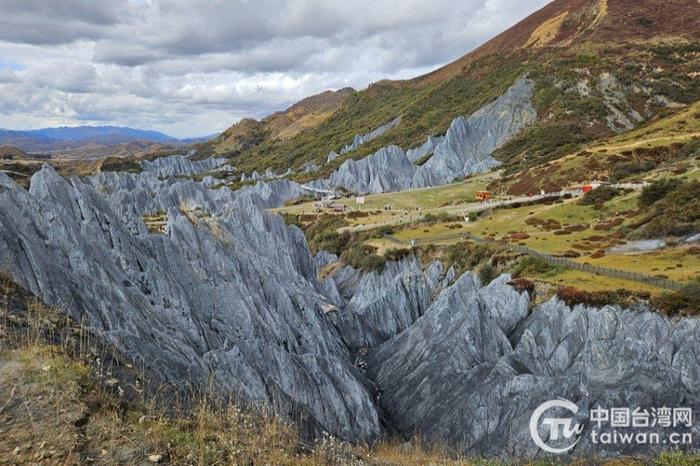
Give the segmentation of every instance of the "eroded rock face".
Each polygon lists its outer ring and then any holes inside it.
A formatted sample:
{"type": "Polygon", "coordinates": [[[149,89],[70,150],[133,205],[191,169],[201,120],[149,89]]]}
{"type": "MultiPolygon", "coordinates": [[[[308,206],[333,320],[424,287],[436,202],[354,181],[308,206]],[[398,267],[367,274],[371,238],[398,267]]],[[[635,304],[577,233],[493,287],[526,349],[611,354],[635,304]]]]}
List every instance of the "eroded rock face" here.
{"type": "Polygon", "coordinates": [[[212,379],[216,392],[248,402],[270,404],[282,414],[307,416],[310,428],[332,432],[345,439],[358,440],[375,438],[381,430],[368,383],[349,361],[351,354],[324,312],[333,305],[316,277],[316,269],[300,229],[286,226],[280,217],[264,212],[256,195],[236,195],[226,189],[212,191],[195,182],[161,182],[151,175],[104,174],[84,182],[76,179],[67,181],[47,165],[33,177],[29,193],[15,185],[7,176],[0,176],[0,262],[2,269],[45,302],[65,310],[78,319],[84,316],[89,326],[100,333],[124,353],[142,363],[148,371],[175,383],[207,384],[212,379]],[[167,234],[148,234],[141,217],[158,210],[167,213],[167,234]]]}
{"type": "Polygon", "coordinates": [[[410,162],[415,163],[420,159],[430,154],[432,154],[437,146],[444,141],[444,136],[429,136],[425,143],[419,147],[407,150],[406,152],[406,156],[410,162]]]}
{"type": "Polygon", "coordinates": [[[298,183],[284,179],[280,179],[267,182],[259,181],[253,186],[246,186],[236,191],[236,195],[240,196],[245,195],[249,196],[252,195],[258,196],[260,205],[265,208],[270,208],[281,207],[287,201],[298,198],[307,193],[298,183]]]}
{"type": "Polygon", "coordinates": [[[467,118],[459,117],[453,121],[445,136],[444,140],[435,147],[433,156],[417,170],[412,182],[412,187],[425,187],[445,184],[468,175],[487,171],[498,165],[497,161],[490,154],[523,128],[535,122],[537,113],[531,103],[534,81],[521,77],[509,88],[507,92],[492,103],[483,107],[467,118]]]}
{"type": "Polygon", "coordinates": [[[340,153],[342,155],[357,149],[364,144],[383,135],[396,127],[401,123],[401,117],[399,116],[391,121],[377,128],[366,134],[362,135],[357,134],[351,144],[344,147],[340,153]]]}
{"type": "Polygon", "coordinates": [[[577,306],[573,310],[554,298],[528,314],[528,298],[505,286],[510,277],[503,276],[484,288],[479,288],[477,279],[465,274],[453,285],[445,290],[420,319],[407,330],[370,352],[367,358],[369,373],[381,392],[379,403],[388,417],[402,432],[421,432],[425,439],[448,443],[461,451],[520,458],[541,454],[529,435],[530,416],[542,402],[562,397],[572,401],[581,409],[574,421],[586,424],[582,437],[571,454],[579,457],[594,451],[601,453],[653,451],[661,446],[634,445],[627,450],[619,445],[604,447],[591,444],[588,411],[596,406],[646,408],[669,406],[700,408],[700,362],[697,357],[700,346],[700,320],[685,319],[675,322],[653,312],[625,310],[609,306],[599,309],[577,306]]]}
{"type": "Polygon", "coordinates": [[[406,157],[402,149],[396,146],[387,146],[372,155],[360,160],[346,160],[330,177],[330,185],[334,187],[343,187],[353,192],[363,194],[403,190],[408,188],[415,169],[406,157]]]}
{"type": "Polygon", "coordinates": [[[333,279],[337,289],[343,289],[345,297],[349,297],[345,306],[337,312],[330,315],[344,340],[352,350],[374,347],[407,329],[425,312],[436,294],[454,275],[453,269],[445,272],[439,262],[434,262],[424,271],[414,258],[398,262],[388,263],[383,271],[364,274],[352,273],[347,269],[333,279]]]}
{"type": "Polygon", "coordinates": [[[162,157],[151,161],[145,160],[141,162],[142,169],[155,175],[162,178],[169,177],[182,177],[195,175],[208,172],[216,169],[222,166],[226,161],[226,159],[220,158],[214,158],[198,161],[193,161],[185,156],[179,155],[174,156],[162,157]]]}
{"type": "MultiPolygon", "coordinates": [[[[160,179],[152,173],[132,174],[104,173],[89,178],[65,180],[47,166],[34,175],[29,192],[0,174],[0,268],[42,300],[83,320],[123,352],[166,381],[209,385],[222,396],[272,406],[277,413],[300,419],[311,432],[326,430],[346,440],[372,441],[384,431],[380,418],[388,422],[391,431],[442,443],[468,454],[522,458],[540,455],[529,434],[529,418],[540,403],[561,397],[573,401],[580,409],[575,421],[584,423],[592,407],[689,407],[700,411],[700,319],[671,319],[644,309],[568,307],[555,298],[531,310],[528,296],[512,289],[506,274],[483,287],[471,272],[458,277],[435,262],[424,267],[412,258],[386,265],[385,270],[368,274],[337,263],[337,256],[322,252],[312,258],[302,232],[264,209],[260,195],[269,189],[268,203],[281,192],[293,190],[282,180],[245,191],[211,190],[199,182],[160,179]],[[149,233],[143,216],[166,217],[164,234],[149,233]],[[336,271],[322,282],[318,277],[319,268],[336,271]]],[[[600,448],[589,442],[589,424],[572,455],[649,452],[642,444],[626,452],[622,447],[600,448]]]]}
{"type": "Polygon", "coordinates": [[[531,103],[534,81],[521,77],[510,87],[506,93],[467,118],[459,117],[454,120],[444,137],[429,138],[425,144],[406,153],[398,146],[388,146],[360,160],[347,160],[326,180],[317,182],[314,186],[322,186],[326,189],[340,187],[357,194],[377,193],[442,185],[461,179],[468,175],[485,172],[499,165],[498,161],[491,157],[492,152],[525,127],[535,122],[536,112],[531,103]],[[434,153],[423,165],[417,166],[412,163],[429,153],[434,153]]]}

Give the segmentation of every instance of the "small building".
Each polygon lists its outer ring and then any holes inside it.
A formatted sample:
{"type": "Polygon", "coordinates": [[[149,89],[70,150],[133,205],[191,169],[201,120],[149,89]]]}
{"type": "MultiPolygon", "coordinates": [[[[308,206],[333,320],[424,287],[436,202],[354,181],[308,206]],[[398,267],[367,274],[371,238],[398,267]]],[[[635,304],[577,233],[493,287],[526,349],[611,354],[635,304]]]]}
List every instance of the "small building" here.
{"type": "Polygon", "coordinates": [[[588,185],[584,185],[582,188],[583,193],[587,193],[592,191],[594,189],[592,185],[590,184],[586,184],[588,185]]]}
{"type": "Polygon", "coordinates": [[[486,191],[477,191],[475,195],[476,200],[479,201],[484,201],[491,200],[492,197],[490,192],[486,191]]]}
{"type": "Polygon", "coordinates": [[[364,196],[360,196],[356,197],[356,203],[359,204],[365,204],[366,199],[365,198],[364,196]]]}

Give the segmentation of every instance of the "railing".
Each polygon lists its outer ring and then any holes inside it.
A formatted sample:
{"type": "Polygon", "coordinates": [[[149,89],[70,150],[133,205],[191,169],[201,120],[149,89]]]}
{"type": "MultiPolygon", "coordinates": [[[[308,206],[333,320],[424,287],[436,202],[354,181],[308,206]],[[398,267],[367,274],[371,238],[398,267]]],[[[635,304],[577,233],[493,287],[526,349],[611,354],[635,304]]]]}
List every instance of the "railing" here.
{"type": "MultiPolygon", "coordinates": [[[[539,258],[553,265],[557,265],[589,273],[638,282],[660,288],[675,290],[679,290],[684,287],[683,283],[678,282],[661,277],[657,277],[636,272],[609,268],[585,263],[577,262],[567,258],[557,257],[537,251],[527,247],[503,242],[503,246],[512,251],[528,255],[539,258]]],[[[385,235],[385,238],[395,244],[400,244],[406,246],[412,246],[456,239],[466,239],[483,243],[492,243],[496,241],[490,239],[478,237],[469,233],[461,233],[438,235],[432,237],[405,241],[390,235],[385,235]]]]}
{"type": "MultiPolygon", "coordinates": [[[[387,226],[399,225],[424,221],[427,215],[431,215],[441,214],[467,216],[470,213],[474,213],[505,206],[517,204],[535,203],[542,200],[549,199],[556,199],[569,196],[576,197],[583,195],[583,191],[578,189],[572,190],[563,190],[558,192],[533,195],[498,201],[493,201],[475,202],[470,204],[453,207],[444,207],[432,209],[427,213],[418,213],[413,210],[398,210],[403,213],[399,218],[395,218],[381,222],[364,225],[348,226],[340,228],[339,231],[359,231],[372,229],[387,226]]],[[[389,212],[397,212],[395,209],[389,212]]]]}

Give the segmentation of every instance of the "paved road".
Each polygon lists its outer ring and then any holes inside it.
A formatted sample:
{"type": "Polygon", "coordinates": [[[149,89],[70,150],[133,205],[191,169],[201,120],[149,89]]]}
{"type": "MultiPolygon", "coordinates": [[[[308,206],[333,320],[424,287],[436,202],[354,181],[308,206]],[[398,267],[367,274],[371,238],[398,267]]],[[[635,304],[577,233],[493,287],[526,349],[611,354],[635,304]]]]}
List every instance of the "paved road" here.
{"type": "MultiPolygon", "coordinates": [[[[401,216],[386,221],[369,224],[344,227],[339,229],[339,231],[362,231],[380,227],[406,224],[422,220],[428,214],[439,214],[444,212],[450,215],[467,216],[469,213],[480,212],[494,208],[521,203],[530,202],[546,199],[555,199],[569,196],[574,197],[580,197],[585,193],[580,189],[568,189],[550,193],[541,194],[530,196],[523,196],[506,200],[481,202],[458,206],[437,208],[433,209],[420,211],[410,210],[390,210],[386,212],[402,213],[401,216]]],[[[607,185],[613,188],[639,190],[643,189],[649,183],[618,183],[607,185]]]]}
{"type": "Polygon", "coordinates": [[[422,220],[428,214],[436,214],[445,213],[449,215],[467,216],[470,213],[483,211],[499,207],[528,202],[533,202],[545,199],[555,199],[567,196],[578,197],[583,195],[583,191],[579,189],[574,190],[563,190],[558,192],[548,193],[530,196],[525,196],[499,201],[488,201],[452,207],[445,207],[422,211],[418,212],[414,210],[391,210],[387,212],[399,212],[405,215],[385,221],[370,224],[350,226],[339,229],[339,231],[362,231],[380,227],[406,224],[422,220]]]}

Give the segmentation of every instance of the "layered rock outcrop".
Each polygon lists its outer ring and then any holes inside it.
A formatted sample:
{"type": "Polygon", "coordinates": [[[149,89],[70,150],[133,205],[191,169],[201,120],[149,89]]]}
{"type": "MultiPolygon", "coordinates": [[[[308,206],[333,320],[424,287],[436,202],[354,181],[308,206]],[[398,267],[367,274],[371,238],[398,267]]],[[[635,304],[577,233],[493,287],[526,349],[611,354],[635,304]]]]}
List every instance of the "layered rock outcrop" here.
{"type": "Polygon", "coordinates": [[[197,161],[193,161],[185,156],[179,155],[174,156],[162,157],[151,161],[145,160],[141,162],[142,169],[155,175],[162,178],[169,177],[186,177],[208,172],[216,169],[222,166],[226,163],[226,159],[222,158],[214,158],[197,161]]]}
{"type": "Polygon", "coordinates": [[[526,78],[520,78],[500,97],[493,102],[483,107],[467,118],[459,117],[453,121],[445,136],[444,140],[435,147],[433,156],[417,170],[412,182],[412,187],[424,187],[445,184],[468,175],[487,171],[500,164],[490,154],[525,127],[535,122],[537,114],[531,102],[535,82],[526,78]]]}
{"type": "Polygon", "coordinates": [[[387,146],[370,156],[360,160],[346,160],[331,176],[328,184],[332,187],[342,187],[352,192],[364,194],[403,190],[408,188],[415,169],[406,157],[402,149],[396,146],[387,146]]]}
{"type": "Polygon", "coordinates": [[[429,136],[425,143],[419,147],[410,149],[406,151],[406,156],[410,162],[414,163],[418,161],[422,158],[433,153],[436,147],[444,141],[444,136],[429,136]]]}
{"type": "Polygon", "coordinates": [[[249,196],[251,195],[259,197],[258,202],[263,208],[272,208],[281,207],[287,201],[300,197],[308,193],[298,183],[284,179],[280,179],[267,182],[260,181],[252,186],[246,186],[236,191],[236,196],[249,196]]]}
{"type": "MultiPolygon", "coordinates": [[[[580,409],[574,421],[586,425],[580,439],[570,454],[580,456],[594,451],[602,454],[648,452],[663,447],[659,445],[593,445],[590,438],[591,425],[587,420],[589,411],[596,407],[625,407],[647,409],[668,406],[700,408],[700,362],[697,357],[700,346],[700,319],[684,319],[674,321],[646,310],[632,311],[610,306],[599,309],[578,306],[572,309],[554,298],[528,314],[528,297],[504,286],[510,277],[503,276],[481,289],[477,279],[467,274],[445,290],[414,325],[369,353],[367,357],[370,377],[375,380],[381,393],[379,403],[390,420],[403,432],[421,432],[425,439],[448,443],[461,451],[506,457],[532,457],[541,453],[532,440],[529,429],[530,417],[538,406],[545,401],[563,398],[573,401],[580,409]]],[[[663,428],[656,426],[649,429],[664,436],[663,428]]],[[[690,431],[698,435],[697,423],[690,431]]]]}
{"type": "MultiPolygon", "coordinates": [[[[579,456],[650,452],[664,445],[603,446],[591,444],[588,412],[596,406],[650,409],[664,406],[700,408],[700,319],[669,318],[645,309],[570,307],[554,298],[532,309],[528,294],[515,291],[505,274],[484,287],[471,272],[457,278],[437,262],[422,265],[413,258],[387,264],[382,272],[365,273],[336,263],[338,258],[323,252],[312,258],[302,232],[263,210],[301,188],[284,179],[235,192],[225,188],[210,191],[201,183],[171,178],[164,180],[149,172],[138,174],[102,173],[89,178],[65,180],[47,166],[33,176],[29,192],[0,174],[0,268],[38,297],[82,321],[126,355],[163,380],[211,387],[215,393],[243,402],[269,405],[279,414],[301,420],[309,433],[330,432],[346,440],[372,441],[387,430],[438,442],[469,454],[520,458],[540,455],[529,434],[529,418],[541,402],[562,397],[572,401],[581,409],[574,420],[584,425],[583,435],[570,454],[579,456]],[[146,222],[152,217],[165,218],[163,233],[151,233],[146,222]],[[331,275],[322,281],[317,276],[321,267],[331,275]]],[[[688,431],[698,436],[697,422],[688,431]]],[[[649,431],[663,433],[660,426],[649,431]]]]}
{"type": "Polygon", "coordinates": [[[521,130],[536,121],[536,112],[531,103],[534,81],[521,77],[510,87],[506,93],[467,118],[459,117],[454,120],[444,137],[431,137],[422,146],[405,152],[397,146],[388,146],[360,160],[347,160],[331,175],[330,179],[316,184],[328,188],[343,188],[351,192],[361,194],[385,192],[442,185],[461,179],[468,175],[485,172],[500,164],[490,154],[521,130]],[[431,153],[433,154],[423,165],[417,166],[412,163],[431,153]]]}
{"type": "Polygon", "coordinates": [[[316,269],[300,229],[286,226],[280,217],[264,212],[256,195],[236,195],[225,188],[214,192],[195,182],[161,182],[151,175],[104,174],[87,182],[63,179],[47,165],[33,177],[29,193],[0,175],[0,265],[18,282],[47,303],[63,309],[104,336],[111,344],[162,379],[180,384],[185,381],[204,386],[212,381],[215,392],[249,403],[264,403],[275,407],[279,413],[307,419],[307,427],[314,431],[326,430],[347,439],[362,440],[374,438],[382,431],[368,382],[349,362],[351,354],[324,313],[333,305],[316,277],[316,269]],[[167,213],[166,234],[149,234],[141,216],[159,211],[167,213]]]}
{"type": "Polygon", "coordinates": [[[383,135],[396,127],[401,123],[401,118],[400,116],[387,123],[373,130],[366,134],[362,135],[356,134],[352,143],[343,148],[340,153],[342,155],[357,149],[364,144],[383,135]]]}
{"type": "Polygon", "coordinates": [[[334,278],[335,287],[347,300],[339,311],[330,315],[344,340],[352,350],[374,347],[407,329],[424,313],[439,290],[454,277],[454,270],[445,271],[439,262],[434,262],[424,271],[415,259],[408,259],[400,262],[388,263],[383,271],[360,274],[348,267],[334,278]]]}

